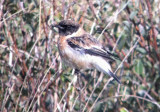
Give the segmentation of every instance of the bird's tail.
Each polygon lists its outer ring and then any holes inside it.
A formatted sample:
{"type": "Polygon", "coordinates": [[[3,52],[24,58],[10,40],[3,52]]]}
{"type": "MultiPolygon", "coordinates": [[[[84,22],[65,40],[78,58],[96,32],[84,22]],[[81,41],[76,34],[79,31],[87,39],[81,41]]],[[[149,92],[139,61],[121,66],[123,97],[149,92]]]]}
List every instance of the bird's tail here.
{"type": "Polygon", "coordinates": [[[112,77],[119,83],[121,84],[120,80],[118,78],[111,70],[110,64],[104,60],[102,60],[98,59],[100,60],[95,60],[96,64],[95,63],[95,68],[96,68],[101,71],[105,73],[106,74],[107,74],[112,77]]]}
{"type": "Polygon", "coordinates": [[[120,84],[121,84],[120,80],[119,79],[112,71],[107,68],[104,69],[99,67],[96,69],[98,69],[106,74],[107,74],[112,77],[120,84]]]}
{"type": "Polygon", "coordinates": [[[109,70],[106,70],[107,74],[111,76],[120,84],[121,84],[121,83],[117,76],[109,70]]]}

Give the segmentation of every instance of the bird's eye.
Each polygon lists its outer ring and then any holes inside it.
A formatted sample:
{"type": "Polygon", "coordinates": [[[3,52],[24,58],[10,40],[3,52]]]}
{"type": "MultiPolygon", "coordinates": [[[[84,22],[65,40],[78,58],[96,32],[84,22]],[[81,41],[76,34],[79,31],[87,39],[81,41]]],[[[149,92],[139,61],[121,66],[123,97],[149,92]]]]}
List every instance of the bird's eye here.
{"type": "Polygon", "coordinates": [[[59,25],[59,28],[63,30],[64,29],[66,29],[66,25],[59,25]]]}

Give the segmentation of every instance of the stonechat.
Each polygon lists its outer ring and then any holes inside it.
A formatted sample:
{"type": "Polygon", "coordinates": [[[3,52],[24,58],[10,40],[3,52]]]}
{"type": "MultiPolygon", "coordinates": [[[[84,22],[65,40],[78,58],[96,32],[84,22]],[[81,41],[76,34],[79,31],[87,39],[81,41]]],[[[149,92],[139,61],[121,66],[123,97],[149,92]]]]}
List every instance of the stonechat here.
{"type": "Polygon", "coordinates": [[[79,70],[84,69],[96,69],[102,72],[111,76],[119,83],[121,83],[120,82],[118,78],[112,71],[109,61],[114,61],[113,56],[110,52],[106,51],[100,42],[99,42],[93,37],[88,33],[84,31],[82,27],[77,23],[71,20],[64,20],[55,25],[53,25],[53,27],[57,27],[59,32],[58,44],[58,48],[59,52],[61,58],[64,63],[71,67],[79,70]]]}

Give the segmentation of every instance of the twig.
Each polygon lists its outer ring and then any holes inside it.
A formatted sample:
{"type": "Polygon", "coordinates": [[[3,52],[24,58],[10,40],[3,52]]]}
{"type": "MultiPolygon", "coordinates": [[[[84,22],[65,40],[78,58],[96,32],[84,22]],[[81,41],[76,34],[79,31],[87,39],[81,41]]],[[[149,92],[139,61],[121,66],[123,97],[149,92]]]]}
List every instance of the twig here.
{"type": "Polygon", "coordinates": [[[126,7],[130,2],[130,0],[128,0],[128,1],[123,7],[123,8],[118,11],[118,9],[114,12],[117,12],[115,14],[110,21],[106,26],[101,33],[98,38],[98,41],[100,39],[102,35],[105,31],[111,24],[117,17],[126,7]]]}
{"type": "MultiPolygon", "coordinates": [[[[47,83],[44,88],[41,92],[39,96],[39,98],[40,98],[45,90],[51,82],[52,81],[53,81],[55,76],[58,72],[58,71],[55,73],[54,74],[47,83]]],[[[38,98],[37,101],[36,100],[33,106],[33,110],[34,108],[35,107],[37,102],[38,102],[38,98]]],[[[55,80],[56,80],[56,79],[55,78],[55,80]]]]}
{"type": "Polygon", "coordinates": [[[52,63],[48,69],[43,77],[43,78],[40,83],[34,96],[28,108],[27,112],[29,112],[30,109],[37,94],[38,94],[38,90],[39,90],[43,82],[51,68],[54,63],[53,61],[52,63]]]}
{"type": "Polygon", "coordinates": [[[32,51],[40,38],[41,38],[41,12],[42,2],[41,4],[42,0],[40,0],[39,13],[39,33],[38,37],[35,42],[31,49],[29,54],[33,53],[32,52],[32,51]]]}
{"type": "Polygon", "coordinates": [[[16,112],[20,98],[21,94],[27,79],[29,75],[29,73],[34,64],[34,60],[35,62],[34,58],[31,63],[30,67],[27,72],[25,77],[21,88],[19,94],[16,105],[15,110],[15,112],[16,112]]]}
{"type": "MultiPolygon", "coordinates": [[[[4,20],[0,22],[0,27],[2,23],[3,23],[12,17],[22,12],[24,10],[20,10],[10,16],[6,18],[2,19],[4,20]]],[[[25,9],[29,8],[27,7],[25,8],[23,9],[25,9]]]]}
{"type": "Polygon", "coordinates": [[[131,97],[141,99],[154,104],[160,109],[160,105],[158,104],[159,103],[153,100],[150,100],[143,97],[132,95],[117,95],[119,96],[115,96],[109,97],[101,101],[97,102],[96,106],[97,105],[100,103],[104,103],[102,102],[109,101],[107,100],[113,98],[126,97],[131,97]]]}
{"type": "MultiPolygon", "coordinates": [[[[38,58],[34,57],[27,52],[23,50],[17,49],[19,53],[22,53],[28,56],[26,57],[30,57],[29,56],[35,60],[36,60],[37,62],[38,58]]],[[[9,49],[9,47],[8,46],[1,44],[0,43],[0,47],[5,49],[10,50],[14,53],[16,52],[12,49],[13,50],[9,49]]]]}
{"type": "Polygon", "coordinates": [[[94,88],[91,93],[84,107],[82,112],[84,112],[92,96],[98,85],[103,77],[103,75],[102,73],[98,80],[96,84],[95,83],[94,88]]]}
{"type": "MultiPolygon", "coordinates": [[[[59,106],[62,101],[66,95],[67,93],[70,89],[72,84],[77,80],[77,76],[75,74],[72,80],[69,84],[67,89],[61,99],[57,105],[56,109],[53,111],[56,112],[57,108],[59,108],[59,106]]],[[[73,74],[75,73],[73,72],[72,72],[73,74]]],[[[74,70],[74,69],[73,68],[73,70],[74,70]]]]}
{"type": "Polygon", "coordinates": [[[118,44],[119,40],[120,40],[123,33],[124,33],[124,28],[121,32],[120,36],[119,34],[117,41],[116,39],[116,43],[113,48],[112,53],[114,52],[118,44]]]}

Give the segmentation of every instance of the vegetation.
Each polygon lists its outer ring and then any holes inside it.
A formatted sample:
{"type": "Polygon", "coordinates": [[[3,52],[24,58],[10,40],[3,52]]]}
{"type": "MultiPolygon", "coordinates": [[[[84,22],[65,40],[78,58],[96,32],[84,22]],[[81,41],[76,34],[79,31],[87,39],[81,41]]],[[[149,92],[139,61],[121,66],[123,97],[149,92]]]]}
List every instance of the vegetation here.
{"type": "Polygon", "coordinates": [[[11,111],[23,112],[34,111],[47,111],[51,112],[72,111],[117,112],[117,111],[124,112],[156,112],[160,111],[160,29],[160,0],[127,0],[74,0],[26,0],[22,1],[16,0],[1,0],[0,3],[0,108],[2,112],[11,111]],[[61,62],[57,48],[57,44],[58,33],[56,29],[51,29],[51,25],[65,19],[71,19],[79,22],[84,29],[95,37],[118,58],[112,64],[113,70],[121,80],[122,84],[121,85],[108,76],[95,70],[88,70],[82,71],[81,75],[75,75],[74,70],[64,65],[61,62]]]}

